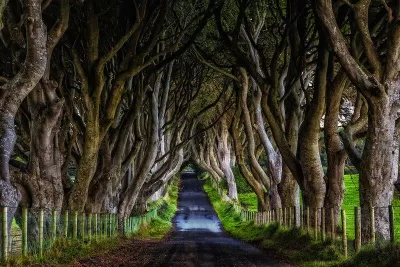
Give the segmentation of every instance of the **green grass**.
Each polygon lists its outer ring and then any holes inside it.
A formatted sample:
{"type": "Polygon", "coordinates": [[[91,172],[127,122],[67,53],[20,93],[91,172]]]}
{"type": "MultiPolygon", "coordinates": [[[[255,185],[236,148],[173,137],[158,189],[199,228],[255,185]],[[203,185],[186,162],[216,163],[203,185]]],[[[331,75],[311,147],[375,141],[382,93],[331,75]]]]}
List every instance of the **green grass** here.
{"type": "Polygon", "coordinates": [[[59,266],[60,265],[70,265],[78,260],[86,257],[100,255],[105,252],[118,247],[118,245],[122,242],[122,238],[108,238],[106,239],[94,240],[90,242],[83,242],[79,240],[69,240],[61,239],[57,241],[52,248],[52,249],[45,252],[42,258],[37,257],[36,255],[32,255],[25,257],[20,256],[18,257],[13,257],[5,264],[8,266],[40,266],[43,264],[59,266]]]}
{"type": "Polygon", "coordinates": [[[354,212],[354,207],[359,206],[360,203],[359,198],[359,185],[358,174],[353,174],[355,175],[345,175],[344,177],[345,187],[344,200],[342,204],[342,210],[343,208],[346,212],[346,216],[347,232],[348,239],[354,239],[355,235],[354,212]]]}
{"type": "MultiPolygon", "coordinates": [[[[360,206],[359,195],[359,179],[358,174],[349,174],[344,176],[345,187],[345,191],[344,200],[342,204],[342,209],[346,210],[347,233],[349,241],[350,240],[354,239],[355,235],[354,212],[354,207],[360,206]]],[[[392,204],[394,207],[395,235],[396,240],[400,240],[400,195],[396,190],[395,193],[392,204]]],[[[248,210],[257,211],[257,198],[255,193],[243,193],[239,195],[239,200],[242,205],[248,205],[248,210]]]]}
{"type": "Polygon", "coordinates": [[[223,201],[216,190],[212,188],[210,180],[207,180],[204,187],[220,219],[225,230],[234,237],[260,246],[266,249],[274,249],[278,253],[287,257],[305,266],[328,266],[340,262],[342,258],[341,254],[337,247],[328,241],[323,243],[314,241],[308,234],[298,229],[286,229],[281,227],[276,224],[272,224],[267,226],[260,226],[256,225],[252,222],[246,222],[242,221],[240,215],[236,213],[231,203],[223,201]]]}
{"type": "MultiPolygon", "coordinates": [[[[45,264],[56,266],[63,265],[67,265],[69,266],[83,258],[100,255],[108,251],[116,248],[128,239],[117,236],[116,238],[111,238],[88,241],[74,240],[69,240],[61,239],[57,241],[51,249],[47,250],[42,258],[37,257],[37,255],[31,255],[27,257],[13,257],[7,262],[7,266],[38,266],[45,264]]],[[[179,180],[175,179],[166,196],[161,201],[157,201],[157,203],[152,203],[151,207],[158,207],[158,216],[151,221],[148,225],[142,226],[138,232],[130,237],[138,239],[162,238],[168,233],[172,226],[171,221],[177,209],[178,189],[179,180]]]]}
{"type": "Polygon", "coordinates": [[[366,246],[361,249],[359,253],[357,253],[354,257],[347,260],[335,266],[342,267],[351,267],[355,266],[366,267],[391,267],[400,266],[400,243],[392,244],[381,244],[377,243],[375,247],[370,246],[366,246]]]}
{"type": "Polygon", "coordinates": [[[258,209],[258,202],[257,197],[255,193],[243,193],[238,195],[239,201],[241,203],[242,207],[248,207],[246,208],[250,211],[257,211],[258,209]]]}
{"type": "MultiPolygon", "coordinates": [[[[347,231],[348,239],[354,239],[355,235],[354,212],[354,207],[360,206],[359,193],[359,178],[358,174],[349,175],[344,175],[345,189],[345,193],[343,202],[342,207],[346,212],[347,231]]],[[[400,240],[400,196],[395,189],[395,194],[393,198],[392,204],[394,207],[395,234],[396,240],[400,240]]]]}
{"type": "MultiPolygon", "coordinates": [[[[354,256],[346,261],[340,261],[340,254],[332,244],[326,243],[312,243],[308,235],[303,235],[295,230],[287,231],[277,230],[275,236],[269,238],[268,231],[260,233],[258,229],[255,233],[264,235],[262,246],[268,248],[277,248],[283,254],[306,266],[400,266],[400,243],[393,245],[385,243],[380,243],[374,248],[369,246],[363,247],[361,251],[355,255],[352,246],[352,241],[349,241],[349,253],[354,256]],[[330,254],[338,256],[337,258],[332,260],[331,256],[326,255],[330,254]],[[308,247],[299,250],[299,246],[308,247]]],[[[353,240],[355,235],[354,228],[354,207],[360,206],[359,193],[359,179],[358,174],[348,174],[344,176],[345,188],[345,193],[342,208],[346,211],[347,231],[348,240],[353,240]]],[[[228,220],[223,226],[227,225],[227,230],[235,237],[250,241],[253,241],[251,234],[243,233],[248,230],[253,230],[252,226],[247,223],[236,222],[232,231],[233,224],[228,220]]],[[[395,240],[400,241],[400,195],[396,190],[392,202],[394,209],[395,240]]],[[[250,210],[257,210],[257,199],[255,193],[243,193],[238,195],[241,203],[246,203],[250,210]]],[[[223,211],[220,218],[227,217],[230,211],[223,211]]]]}
{"type": "Polygon", "coordinates": [[[172,227],[172,220],[175,214],[177,209],[178,193],[178,186],[179,180],[175,179],[171,187],[166,196],[162,200],[162,202],[157,201],[159,202],[155,205],[158,206],[158,216],[152,220],[148,225],[144,225],[140,228],[138,232],[134,233],[131,237],[138,239],[148,239],[150,238],[155,239],[159,239],[165,237],[172,227]]]}

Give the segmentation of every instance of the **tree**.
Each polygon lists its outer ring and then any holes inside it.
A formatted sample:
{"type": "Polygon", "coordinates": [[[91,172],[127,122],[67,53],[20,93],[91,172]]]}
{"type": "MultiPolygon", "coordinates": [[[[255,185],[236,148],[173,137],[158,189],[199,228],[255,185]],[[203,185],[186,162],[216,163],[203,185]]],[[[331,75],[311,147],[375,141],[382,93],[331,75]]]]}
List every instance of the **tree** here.
{"type": "Polygon", "coordinates": [[[4,30],[10,34],[10,37],[18,36],[18,39],[11,38],[7,40],[6,45],[14,45],[13,42],[17,40],[21,41],[21,45],[27,45],[24,63],[19,66],[19,70],[15,73],[10,73],[11,78],[2,78],[3,83],[0,88],[1,92],[0,101],[0,205],[9,207],[8,220],[8,224],[10,225],[15,212],[21,197],[20,193],[11,182],[9,161],[11,157],[17,136],[15,131],[14,120],[19,107],[24,98],[32,91],[45,73],[47,56],[46,45],[47,35],[42,18],[41,0],[25,0],[23,4],[24,21],[22,21],[25,27],[25,35],[19,32],[19,28],[13,27],[16,22],[10,11],[10,6],[6,6],[6,13],[3,19],[7,21],[4,30]]]}
{"type": "MultiPolygon", "coordinates": [[[[380,47],[375,47],[369,26],[371,21],[376,15],[372,10],[371,1],[359,1],[355,4],[347,3],[352,13],[366,58],[365,63],[359,62],[352,54],[349,49],[344,36],[339,30],[334,13],[332,0],[316,0],[316,6],[317,14],[321,20],[327,39],[344,70],[349,78],[366,100],[368,104],[368,128],[363,152],[360,158],[360,198],[362,210],[367,211],[371,205],[377,207],[386,207],[391,204],[393,193],[393,182],[397,180],[398,170],[398,127],[397,122],[399,118],[399,81],[400,62],[397,56],[400,50],[400,26],[398,22],[400,9],[394,2],[388,5],[384,2],[383,6],[387,11],[387,25],[388,29],[385,33],[386,41],[386,48],[383,53],[379,53],[380,47]]],[[[389,236],[388,211],[380,208],[376,210],[376,231],[380,237],[387,239],[389,236]]],[[[368,212],[363,212],[362,225],[364,241],[369,239],[369,230],[370,224],[368,212]]]]}

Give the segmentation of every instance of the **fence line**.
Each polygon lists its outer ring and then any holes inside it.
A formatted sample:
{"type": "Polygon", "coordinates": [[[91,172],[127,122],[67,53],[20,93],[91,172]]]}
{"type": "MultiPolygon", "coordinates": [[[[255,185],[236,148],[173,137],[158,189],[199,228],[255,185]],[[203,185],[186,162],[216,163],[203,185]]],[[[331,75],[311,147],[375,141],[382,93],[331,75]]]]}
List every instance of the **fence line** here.
{"type": "MultiPolygon", "coordinates": [[[[370,238],[363,243],[373,244],[376,242],[375,227],[376,212],[387,212],[389,220],[389,226],[390,242],[394,243],[396,238],[395,233],[400,231],[400,229],[395,229],[395,223],[394,208],[400,208],[400,206],[376,207],[370,205],[368,208],[354,207],[354,213],[350,212],[348,215],[344,209],[340,210],[339,218],[335,218],[335,213],[333,208],[328,210],[324,208],[311,208],[307,206],[299,206],[287,207],[261,212],[254,212],[245,210],[235,202],[229,199],[228,202],[232,204],[235,210],[241,217],[243,221],[252,221],[257,225],[268,225],[274,223],[289,228],[299,228],[307,232],[315,238],[313,239],[323,241],[327,239],[338,241],[340,238],[343,253],[346,258],[348,254],[348,240],[350,240],[348,230],[347,219],[351,218],[354,223],[354,245],[355,251],[359,251],[362,245],[361,224],[362,226],[362,214],[369,216],[370,226],[369,232],[370,238]],[[335,224],[336,219],[337,219],[341,231],[337,231],[335,224]],[[328,227],[327,217],[330,218],[328,227]],[[315,219],[311,222],[311,218],[315,219]]],[[[212,186],[225,200],[227,197],[223,190],[213,180],[212,186]]]]}
{"type": "MultiPolygon", "coordinates": [[[[9,207],[1,207],[1,254],[0,261],[5,262],[10,256],[19,256],[35,255],[42,257],[45,251],[50,249],[55,244],[57,240],[75,240],[86,241],[97,240],[106,238],[115,237],[119,234],[118,229],[118,216],[114,213],[85,213],[71,212],[67,210],[29,209],[24,207],[20,208],[19,215],[15,217],[9,230],[9,207]]],[[[156,216],[160,207],[156,207],[142,216],[133,216],[124,220],[123,225],[123,235],[129,235],[138,231],[142,225],[147,225],[156,216]]]]}

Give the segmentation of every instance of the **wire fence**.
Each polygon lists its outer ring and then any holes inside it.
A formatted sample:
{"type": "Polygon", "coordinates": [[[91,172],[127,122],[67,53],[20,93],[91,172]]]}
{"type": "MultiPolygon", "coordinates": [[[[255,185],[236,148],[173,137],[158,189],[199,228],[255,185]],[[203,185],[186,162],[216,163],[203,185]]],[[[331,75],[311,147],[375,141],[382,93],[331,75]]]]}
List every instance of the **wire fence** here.
{"type": "Polygon", "coordinates": [[[212,186],[223,198],[233,205],[234,209],[241,217],[243,221],[252,221],[258,225],[278,224],[284,227],[291,228],[300,228],[307,232],[317,240],[323,241],[327,239],[333,240],[335,244],[340,244],[344,255],[347,256],[349,245],[358,252],[363,244],[374,244],[376,241],[387,240],[393,243],[400,241],[400,206],[375,207],[371,206],[362,208],[357,206],[352,209],[341,210],[337,215],[334,209],[317,208],[317,209],[304,206],[283,207],[279,209],[262,212],[255,212],[246,210],[235,202],[231,201],[224,192],[215,182],[212,182],[212,186]],[[384,235],[377,236],[376,230],[378,227],[383,228],[384,235]],[[369,228],[362,228],[366,221],[369,228]],[[362,236],[367,237],[369,240],[362,240],[362,236]],[[362,220],[366,220],[363,225],[362,220]]]}
{"type": "Polygon", "coordinates": [[[85,213],[71,212],[67,210],[62,211],[58,210],[32,209],[21,207],[17,208],[14,216],[11,218],[14,208],[5,207],[1,207],[1,221],[0,225],[1,241],[0,245],[1,251],[1,256],[0,260],[4,262],[10,257],[30,255],[40,257],[55,244],[57,240],[76,240],[84,242],[88,242],[105,238],[116,237],[120,232],[125,235],[133,234],[139,230],[141,226],[149,224],[151,220],[157,216],[159,206],[155,208],[143,215],[128,218],[123,221],[122,231],[118,231],[118,216],[114,213],[85,213]]]}
{"type": "Polygon", "coordinates": [[[284,208],[262,212],[252,212],[240,211],[241,216],[244,221],[253,221],[258,225],[266,225],[276,223],[288,228],[300,228],[306,231],[316,239],[322,241],[329,239],[336,241],[342,241],[334,243],[340,243],[345,257],[348,253],[348,247],[351,246],[356,252],[360,250],[362,245],[367,244],[373,244],[378,240],[388,240],[393,243],[400,240],[400,207],[398,206],[360,208],[355,206],[353,210],[342,210],[337,217],[334,210],[322,208],[314,209],[303,206],[295,206],[297,207],[284,208]],[[377,236],[376,227],[383,227],[387,233],[385,235],[377,236]],[[366,220],[369,228],[362,228],[362,220],[366,220]],[[368,240],[362,240],[362,236],[366,236],[368,240]]]}

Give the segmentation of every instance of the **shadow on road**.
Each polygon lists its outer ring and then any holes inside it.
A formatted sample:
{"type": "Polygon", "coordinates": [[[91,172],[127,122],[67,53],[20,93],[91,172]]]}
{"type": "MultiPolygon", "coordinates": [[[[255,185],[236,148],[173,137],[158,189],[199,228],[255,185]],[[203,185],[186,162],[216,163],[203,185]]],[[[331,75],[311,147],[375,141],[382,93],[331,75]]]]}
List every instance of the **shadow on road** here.
{"type": "Polygon", "coordinates": [[[223,230],[220,222],[206,194],[203,189],[203,181],[199,180],[194,174],[183,174],[181,184],[178,202],[178,210],[173,221],[175,227],[169,240],[161,245],[157,251],[158,256],[145,266],[289,266],[274,258],[268,257],[265,252],[253,246],[229,237],[223,230]]]}
{"type": "Polygon", "coordinates": [[[206,194],[203,189],[203,181],[199,180],[195,175],[190,173],[182,175],[178,203],[178,210],[173,220],[174,227],[168,238],[161,240],[154,240],[144,241],[130,240],[116,250],[110,252],[106,255],[91,258],[81,261],[77,266],[145,266],[149,267],[190,266],[241,266],[245,267],[256,266],[293,266],[281,260],[270,252],[263,251],[249,244],[236,240],[224,232],[220,222],[206,194]]]}

